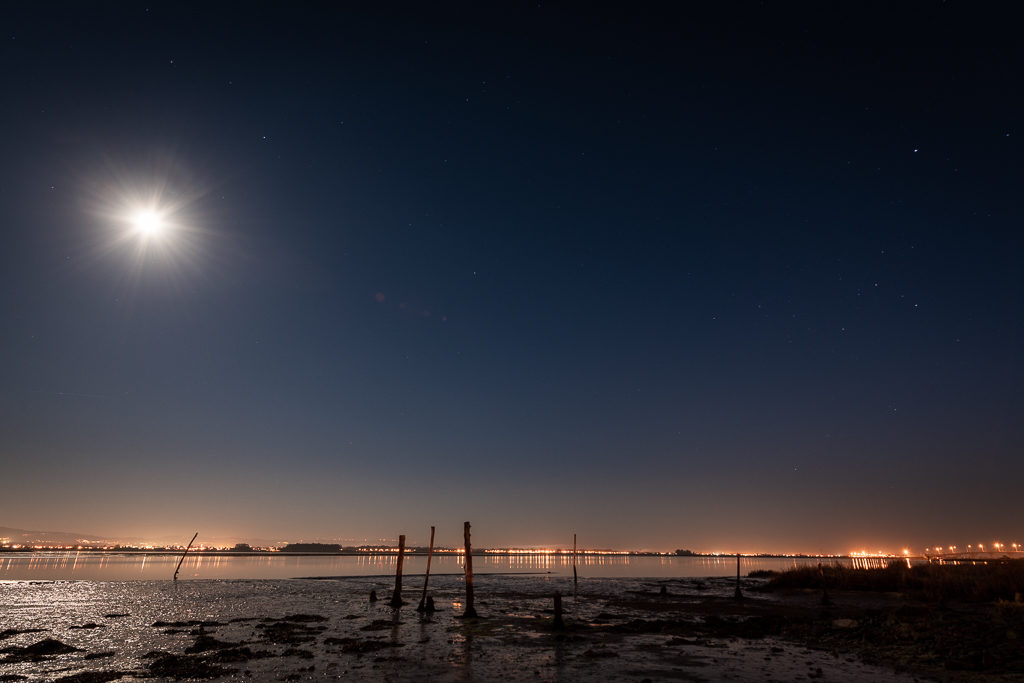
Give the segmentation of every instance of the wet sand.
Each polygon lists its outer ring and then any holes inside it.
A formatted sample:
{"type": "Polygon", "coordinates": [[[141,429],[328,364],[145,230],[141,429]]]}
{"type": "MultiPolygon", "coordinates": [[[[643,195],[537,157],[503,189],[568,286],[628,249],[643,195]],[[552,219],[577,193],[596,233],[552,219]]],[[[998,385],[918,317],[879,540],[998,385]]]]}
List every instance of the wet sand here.
{"type": "Polygon", "coordinates": [[[941,661],[886,654],[885,647],[872,647],[864,631],[877,617],[905,607],[897,596],[835,595],[827,608],[820,605],[820,594],[797,591],[784,594],[759,594],[760,580],[744,580],[744,601],[733,600],[734,582],[724,579],[581,579],[574,598],[572,580],[561,576],[479,576],[476,581],[478,619],[462,619],[462,579],[448,576],[430,580],[437,611],[430,616],[417,613],[420,577],[406,576],[403,608],[388,607],[392,584],[389,577],[242,581],[130,582],[10,582],[0,584],[0,681],[32,680],[93,682],[134,679],[464,681],[471,680],[774,681],[813,680],[845,681],[984,680],[1022,680],[1011,671],[981,673],[946,669],[941,661]],[[565,628],[554,627],[551,595],[557,590],[563,594],[565,628]],[[374,604],[366,599],[372,588],[383,598],[374,604]]]}

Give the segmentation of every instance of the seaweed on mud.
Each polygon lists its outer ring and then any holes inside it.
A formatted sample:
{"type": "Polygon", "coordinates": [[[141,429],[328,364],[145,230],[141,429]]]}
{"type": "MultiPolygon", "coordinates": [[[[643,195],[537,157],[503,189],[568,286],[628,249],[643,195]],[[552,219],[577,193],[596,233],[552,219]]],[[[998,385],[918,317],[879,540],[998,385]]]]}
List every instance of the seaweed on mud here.
{"type": "Polygon", "coordinates": [[[94,622],[89,622],[82,625],[73,625],[68,628],[73,629],[80,629],[84,630],[101,628],[105,628],[105,626],[94,622]]]}
{"type": "Polygon", "coordinates": [[[315,656],[311,651],[293,647],[284,651],[281,655],[283,657],[297,657],[305,659],[311,659],[315,656]]]}
{"type": "Polygon", "coordinates": [[[729,618],[712,615],[707,615],[704,620],[704,632],[715,637],[735,637],[754,640],[780,634],[788,622],[782,616],[755,616],[744,618],[729,618]]]}
{"type": "Polygon", "coordinates": [[[688,620],[667,620],[657,619],[653,620],[637,619],[608,626],[604,630],[611,633],[638,634],[688,634],[694,632],[696,628],[695,622],[688,620]]]}
{"type": "Polygon", "coordinates": [[[212,651],[201,658],[204,661],[210,663],[225,663],[246,662],[255,659],[267,658],[276,656],[272,652],[264,650],[258,650],[254,651],[247,647],[232,648],[212,651]]]}
{"type": "Polygon", "coordinates": [[[110,619],[123,618],[130,615],[127,613],[109,613],[104,615],[104,618],[110,619]]]}
{"type": "Polygon", "coordinates": [[[822,619],[792,622],[786,636],[813,642],[819,647],[856,652],[867,661],[876,662],[941,678],[952,672],[1019,675],[1024,673],[1024,650],[1019,645],[1020,634],[1024,632],[1024,613],[1007,615],[1001,612],[997,603],[995,607],[978,609],[964,607],[955,610],[911,605],[889,610],[861,610],[854,619],[822,619]]]}
{"type": "Polygon", "coordinates": [[[0,659],[0,663],[37,662],[45,660],[47,657],[81,651],[80,649],[66,644],[56,639],[47,638],[34,644],[23,647],[10,647],[1,651],[7,653],[6,658],[0,659]]]}
{"type": "Polygon", "coordinates": [[[358,629],[364,631],[369,631],[386,630],[398,625],[402,624],[405,622],[388,620],[374,620],[358,629]]]}
{"type": "Polygon", "coordinates": [[[282,680],[291,681],[301,680],[304,674],[307,674],[315,671],[315,665],[311,665],[307,667],[299,667],[296,671],[285,676],[282,680]]]}
{"type": "Polygon", "coordinates": [[[386,649],[393,648],[402,647],[404,644],[377,640],[362,640],[350,637],[340,638],[332,638],[325,639],[324,643],[327,645],[342,645],[341,649],[342,653],[360,655],[375,652],[386,649]]]}
{"type": "Polygon", "coordinates": [[[295,614],[293,615],[277,618],[267,618],[261,619],[261,622],[266,623],[280,622],[301,623],[321,622],[328,621],[328,618],[320,615],[306,614],[295,614]]]}
{"type": "Polygon", "coordinates": [[[92,660],[111,657],[116,656],[116,652],[112,651],[98,651],[100,652],[88,653],[83,658],[87,660],[92,660]]]}
{"type": "Polygon", "coordinates": [[[202,679],[214,678],[235,673],[237,670],[224,668],[205,659],[167,653],[162,653],[147,665],[151,677],[172,679],[177,680],[189,678],[202,679]]]}
{"type": "Polygon", "coordinates": [[[0,677],[0,683],[29,680],[27,676],[16,674],[2,674],[0,677]]]}
{"type": "Polygon", "coordinates": [[[244,643],[236,642],[221,641],[208,635],[200,634],[192,645],[185,649],[185,653],[190,654],[200,653],[215,650],[222,650],[234,648],[244,645],[244,643]]]}
{"type": "Polygon", "coordinates": [[[328,637],[323,640],[325,645],[345,645],[357,641],[358,639],[351,637],[344,637],[340,638],[334,637],[328,637]]]}
{"type": "Polygon", "coordinates": [[[206,621],[197,620],[183,621],[167,621],[159,620],[150,625],[153,627],[173,627],[177,628],[190,627],[214,627],[227,625],[223,622],[206,620],[206,621]]]}
{"type": "Polygon", "coordinates": [[[102,671],[98,672],[82,672],[61,677],[53,680],[53,683],[105,683],[128,676],[134,675],[134,672],[126,671],[102,671]]]}
{"type": "Polygon", "coordinates": [[[276,643],[291,645],[307,643],[315,640],[317,635],[325,630],[326,626],[307,626],[297,623],[278,621],[274,622],[257,624],[256,628],[261,631],[264,640],[276,643]]]}

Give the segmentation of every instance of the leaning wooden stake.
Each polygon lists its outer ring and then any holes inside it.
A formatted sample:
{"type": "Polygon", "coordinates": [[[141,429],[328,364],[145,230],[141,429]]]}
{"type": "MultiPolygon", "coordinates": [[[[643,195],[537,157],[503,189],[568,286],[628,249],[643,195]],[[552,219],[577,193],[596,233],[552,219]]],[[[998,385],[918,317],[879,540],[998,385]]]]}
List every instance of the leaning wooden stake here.
{"type": "Polygon", "coordinates": [[[737,564],[736,582],[734,598],[737,600],[742,600],[743,598],[740,587],[740,560],[741,556],[738,552],[736,556],[737,564]]]}
{"type": "Polygon", "coordinates": [[[476,618],[477,614],[474,607],[473,588],[472,553],[470,534],[470,522],[466,521],[464,524],[464,539],[466,590],[466,608],[463,616],[466,618],[476,618]]]}
{"type": "Polygon", "coordinates": [[[401,607],[402,603],[401,593],[402,591],[402,576],[405,541],[405,535],[399,535],[399,547],[397,561],[395,587],[393,595],[389,605],[395,608],[401,607]]]}
{"type": "Polygon", "coordinates": [[[418,611],[422,612],[426,610],[425,603],[427,595],[427,587],[429,578],[432,554],[434,541],[435,527],[431,525],[430,530],[430,539],[426,569],[422,594],[417,610],[418,611]]]}
{"type": "Polygon", "coordinates": [[[196,532],[193,537],[190,541],[185,551],[180,559],[173,576],[173,580],[176,581],[177,580],[179,571],[183,561],[188,552],[197,536],[198,536],[198,532],[196,532]]]}

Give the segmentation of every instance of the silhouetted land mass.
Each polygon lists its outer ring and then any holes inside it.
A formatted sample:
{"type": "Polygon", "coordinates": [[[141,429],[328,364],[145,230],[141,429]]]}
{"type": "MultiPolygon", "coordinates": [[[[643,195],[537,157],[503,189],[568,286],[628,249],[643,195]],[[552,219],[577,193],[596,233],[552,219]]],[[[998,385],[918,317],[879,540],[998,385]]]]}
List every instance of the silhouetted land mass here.
{"type": "Polygon", "coordinates": [[[337,553],[342,551],[344,547],[339,544],[309,543],[290,543],[281,548],[281,552],[323,553],[337,553]]]}

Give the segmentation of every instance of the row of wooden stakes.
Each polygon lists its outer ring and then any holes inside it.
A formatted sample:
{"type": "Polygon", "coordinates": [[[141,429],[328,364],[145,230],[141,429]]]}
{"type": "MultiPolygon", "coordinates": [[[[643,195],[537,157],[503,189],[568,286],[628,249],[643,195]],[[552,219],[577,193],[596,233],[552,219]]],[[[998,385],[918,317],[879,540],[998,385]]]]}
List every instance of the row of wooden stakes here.
{"type": "MultiPolygon", "coordinates": [[[[471,526],[467,520],[464,524],[464,559],[466,594],[465,609],[462,618],[474,618],[478,616],[474,606],[472,551],[470,530],[471,526]]],[[[431,562],[434,543],[435,527],[431,525],[427,562],[421,599],[416,609],[421,612],[433,612],[435,608],[432,597],[427,595],[431,562]]],[[[394,608],[398,608],[405,604],[402,599],[402,578],[405,543],[405,535],[400,535],[396,568],[395,587],[389,605],[394,608]]],[[[562,621],[561,596],[557,591],[554,595],[554,605],[555,609],[554,626],[561,627],[562,621]]],[[[576,536],[574,533],[573,544],[573,570],[574,586],[577,581],[576,558],[576,536]]],[[[377,601],[376,592],[371,590],[370,601],[377,601]]]]}
{"type": "MultiPolygon", "coordinates": [[[[466,521],[464,525],[464,544],[466,600],[463,618],[477,618],[477,614],[474,605],[472,554],[470,531],[470,522],[466,521]]],[[[434,545],[435,527],[431,525],[427,562],[421,599],[416,609],[421,612],[431,612],[435,610],[433,598],[427,594],[431,563],[434,545]]],[[[394,608],[400,608],[404,603],[401,597],[402,591],[402,578],[405,544],[405,534],[399,536],[399,545],[397,558],[395,587],[389,605],[394,608]]],[[[562,610],[560,593],[554,592],[554,627],[562,627],[562,610]]],[[[197,531],[186,548],[175,570],[173,580],[177,581],[179,570],[184,559],[198,535],[197,531]]],[[[574,587],[578,581],[576,563],[576,534],[573,534],[573,573],[574,587]]],[[[370,601],[377,601],[376,591],[371,590],[370,601]]]]}

